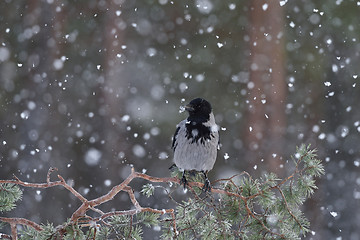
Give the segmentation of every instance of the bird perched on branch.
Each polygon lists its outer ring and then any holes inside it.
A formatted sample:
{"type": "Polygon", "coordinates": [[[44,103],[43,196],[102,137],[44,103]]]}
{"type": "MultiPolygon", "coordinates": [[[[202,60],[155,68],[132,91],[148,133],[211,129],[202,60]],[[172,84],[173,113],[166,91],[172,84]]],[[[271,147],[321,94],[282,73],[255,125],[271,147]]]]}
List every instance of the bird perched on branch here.
{"type": "Polygon", "coordinates": [[[211,191],[211,186],[207,176],[208,171],[212,169],[216,160],[217,152],[219,145],[219,128],[216,124],[212,108],[210,103],[204,99],[200,98],[197,98],[192,100],[189,104],[185,106],[185,110],[189,112],[189,117],[178,124],[173,139],[172,148],[174,151],[174,161],[176,166],[183,171],[181,182],[186,188],[187,180],[184,173],[192,171],[202,172],[205,180],[203,190],[205,191],[211,191]]]}

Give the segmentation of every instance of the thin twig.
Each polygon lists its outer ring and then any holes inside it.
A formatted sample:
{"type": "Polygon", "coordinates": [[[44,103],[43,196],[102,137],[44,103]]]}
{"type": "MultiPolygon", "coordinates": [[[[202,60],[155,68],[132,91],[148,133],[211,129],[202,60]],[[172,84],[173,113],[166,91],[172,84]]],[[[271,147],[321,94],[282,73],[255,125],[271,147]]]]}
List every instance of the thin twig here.
{"type": "Polygon", "coordinates": [[[21,218],[12,218],[0,217],[0,221],[9,223],[10,224],[17,224],[31,227],[38,231],[42,231],[43,229],[40,225],[34,222],[27,219],[21,218]]]}
{"type": "Polygon", "coordinates": [[[279,191],[284,201],[286,208],[288,212],[291,216],[294,219],[301,229],[303,229],[303,227],[300,222],[292,212],[289,207],[287,201],[283,192],[279,187],[275,188],[279,191]]]}
{"type": "Polygon", "coordinates": [[[53,167],[50,167],[47,174],[47,183],[49,184],[51,182],[50,177],[51,173],[55,171],[58,171],[58,169],[53,167]]]}

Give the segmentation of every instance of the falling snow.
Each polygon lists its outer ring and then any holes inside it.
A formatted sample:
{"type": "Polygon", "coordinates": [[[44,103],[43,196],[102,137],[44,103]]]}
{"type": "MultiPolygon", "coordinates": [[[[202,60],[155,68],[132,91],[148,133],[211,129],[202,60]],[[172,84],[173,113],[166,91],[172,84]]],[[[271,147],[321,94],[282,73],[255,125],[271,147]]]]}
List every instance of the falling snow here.
{"type": "MultiPolygon", "coordinates": [[[[0,176],[11,179],[14,172],[30,181],[44,178],[49,167],[57,167],[61,175],[68,177],[80,193],[87,195],[103,193],[129,175],[130,163],[138,171],[146,170],[147,175],[169,176],[168,168],[172,163],[171,138],[178,122],[187,116],[184,106],[193,98],[201,96],[211,101],[217,124],[220,124],[221,147],[215,167],[211,174],[211,182],[223,173],[247,171],[251,176],[274,169],[288,171],[288,157],[300,143],[311,143],[325,163],[326,176],[317,182],[320,190],[314,198],[318,205],[305,205],[305,215],[310,218],[313,239],[345,239],[360,240],[358,217],[359,209],[346,206],[356,206],[360,198],[359,155],[360,130],[358,49],[360,36],[360,27],[356,22],[360,1],[335,0],[325,4],[314,1],[303,3],[285,0],[274,3],[269,1],[253,6],[237,1],[196,0],[188,3],[168,0],[142,1],[90,1],[80,5],[72,4],[70,12],[65,1],[63,6],[52,0],[48,0],[41,4],[24,5],[4,0],[3,7],[0,49],[1,122],[0,127],[0,176]],[[275,9],[281,13],[282,21],[269,21],[275,9]],[[266,21],[255,28],[253,20],[266,21]],[[280,165],[271,166],[278,158],[280,165]],[[280,22],[280,27],[271,25],[280,22]]],[[[23,197],[28,204],[35,207],[26,213],[29,218],[53,221],[54,215],[46,203],[51,202],[43,190],[23,197]]],[[[75,202],[64,200],[58,207],[65,210],[64,216],[68,216],[75,202]]],[[[161,232],[160,226],[153,226],[154,232],[161,232]]],[[[269,216],[269,221],[277,222],[276,216],[269,216]]],[[[153,201],[164,203],[163,199],[154,197],[153,201]]],[[[128,201],[120,197],[121,204],[128,201]]]]}
{"type": "Polygon", "coordinates": [[[94,148],[90,148],[86,153],[84,157],[85,163],[90,166],[94,166],[98,165],[101,159],[102,153],[98,150],[94,148]]]}
{"type": "Polygon", "coordinates": [[[287,0],[283,0],[279,2],[280,4],[280,6],[284,6],[287,2],[287,0]]]}
{"type": "Polygon", "coordinates": [[[336,212],[330,212],[331,216],[336,217],[338,216],[338,213],[336,212]]]}
{"type": "Polygon", "coordinates": [[[268,6],[268,4],[266,3],[262,5],[262,8],[265,12],[267,10],[268,6]]]}
{"type": "Polygon", "coordinates": [[[132,150],[135,156],[140,157],[138,158],[142,158],[145,157],[146,153],[146,152],[143,146],[142,146],[138,144],[137,144],[133,146],[132,150]]]}
{"type": "Polygon", "coordinates": [[[232,3],[231,2],[228,6],[230,10],[235,10],[236,8],[236,4],[232,3]]]}

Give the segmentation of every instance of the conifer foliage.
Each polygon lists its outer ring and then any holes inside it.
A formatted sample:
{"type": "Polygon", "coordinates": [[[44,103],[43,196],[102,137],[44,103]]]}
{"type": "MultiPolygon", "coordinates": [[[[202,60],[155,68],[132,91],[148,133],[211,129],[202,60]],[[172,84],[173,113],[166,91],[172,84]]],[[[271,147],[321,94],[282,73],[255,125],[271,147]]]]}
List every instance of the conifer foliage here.
{"type": "Polygon", "coordinates": [[[188,176],[189,183],[185,200],[177,201],[172,195],[180,182],[179,177],[182,173],[177,170],[173,171],[173,176],[168,178],[158,178],[134,171],[121,183],[113,187],[108,193],[93,200],[88,200],[73,188],[58,174],[59,181],[50,181],[50,174],[57,169],[49,169],[46,183],[32,183],[24,182],[15,177],[11,180],[0,180],[0,213],[11,211],[22,197],[22,187],[45,188],[63,186],[76,197],[80,199],[82,203],[79,207],[66,222],[58,226],[54,226],[50,223],[44,224],[39,224],[23,218],[14,218],[0,217],[0,229],[10,223],[11,234],[0,234],[5,239],[144,239],[143,228],[150,228],[154,231],[159,232],[162,239],[289,239],[300,239],[310,231],[310,224],[304,215],[301,208],[304,202],[313,194],[316,187],[315,178],[319,177],[325,173],[321,161],[317,159],[316,152],[308,146],[303,145],[298,148],[292,158],[294,164],[289,164],[293,169],[290,175],[284,178],[280,178],[274,173],[265,174],[260,179],[254,179],[246,172],[224,179],[216,180],[210,193],[203,193],[201,189],[203,185],[202,174],[188,176]],[[159,188],[164,189],[174,204],[173,208],[159,210],[151,207],[142,207],[135,196],[134,191],[128,184],[135,178],[141,178],[150,182],[145,184],[140,192],[146,197],[150,197],[159,192],[154,189],[159,188]],[[133,208],[126,210],[106,212],[101,211],[101,204],[112,200],[118,193],[124,191],[129,195],[133,208]]]}

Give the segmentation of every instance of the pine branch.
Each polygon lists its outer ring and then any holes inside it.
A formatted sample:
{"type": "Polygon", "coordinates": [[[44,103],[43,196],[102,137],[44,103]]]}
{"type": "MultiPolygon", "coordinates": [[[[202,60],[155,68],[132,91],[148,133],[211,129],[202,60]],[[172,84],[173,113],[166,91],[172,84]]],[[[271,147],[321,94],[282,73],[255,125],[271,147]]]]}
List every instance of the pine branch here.
{"type": "Polygon", "coordinates": [[[144,186],[141,192],[148,197],[154,194],[154,188],[159,187],[149,183],[181,184],[178,177],[160,178],[137,172],[133,169],[128,177],[122,182],[114,187],[107,193],[97,198],[89,200],[83,196],[72,187],[59,175],[57,175],[58,181],[51,181],[51,174],[58,169],[50,168],[47,174],[46,183],[33,183],[25,182],[14,176],[14,180],[0,180],[0,201],[4,201],[4,206],[7,211],[11,210],[12,204],[21,198],[21,190],[16,189],[20,186],[30,188],[48,188],[62,186],[82,202],[66,223],[54,228],[51,224],[41,225],[22,218],[8,218],[0,217],[0,222],[10,223],[12,239],[17,239],[18,235],[35,236],[40,239],[77,238],[82,236],[95,239],[104,239],[118,236],[122,238],[140,238],[142,231],[142,226],[159,226],[162,230],[163,239],[174,238],[182,239],[191,238],[220,238],[233,239],[237,238],[272,239],[298,239],[299,233],[304,235],[309,231],[308,222],[300,210],[300,206],[316,189],[314,178],[324,174],[324,170],[320,160],[316,159],[316,153],[307,146],[301,146],[294,157],[295,170],[287,177],[279,180],[276,175],[271,173],[259,179],[254,179],[246,172],[224,179],[214,181],[218,186],[212,188],[210,193],[203,194],[201,190],[204,184],[195,176],[193,181],[188,181],[189,198],[181,203],[174,200],[168,191],[167,195],[176,203],[176,209],[172,208],[161,210],[149,207],[142,207],[136,198],[133,189],[129,184],[136,178],[144,179],[150,182],[144,186]],[[111,201],[119,192],[127,192],[134,209],[108,212],[103,212],[99,207],[104,203],[111,201]],[[16,225],[26,226],[26,233],[17,231],[16,225]],[[88,212],[93,212],[97,217],[90,217],[88,212]]]}

